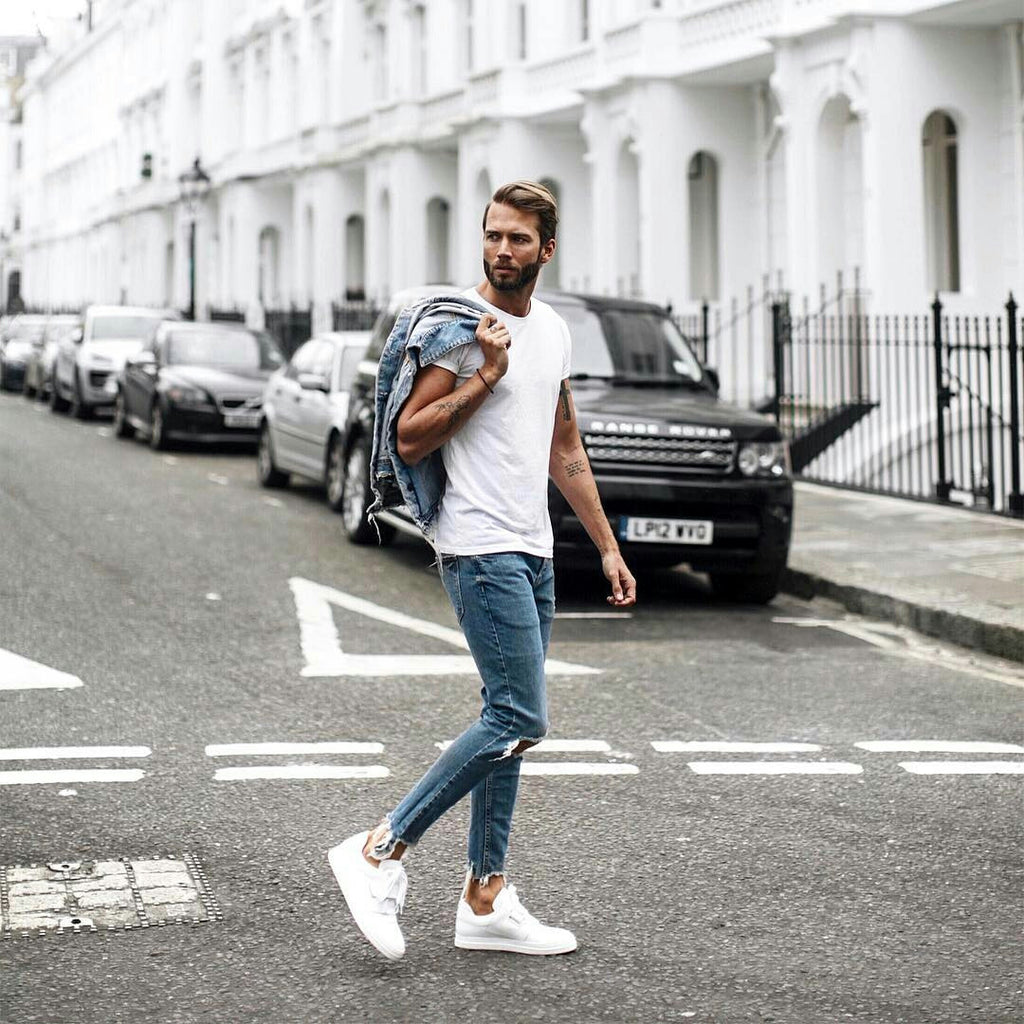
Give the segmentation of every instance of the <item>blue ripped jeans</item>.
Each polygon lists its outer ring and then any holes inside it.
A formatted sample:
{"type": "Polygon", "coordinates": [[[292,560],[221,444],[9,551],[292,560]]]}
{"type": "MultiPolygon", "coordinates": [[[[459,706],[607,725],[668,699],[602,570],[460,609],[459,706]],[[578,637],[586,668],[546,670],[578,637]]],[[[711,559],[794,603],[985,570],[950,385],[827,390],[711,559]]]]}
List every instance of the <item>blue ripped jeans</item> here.
{"type": "Polygon", "coordinates": [[[471,820],[468,844],[468,863],[473,877],[482,880],[503,872],[522,759],[516,749],[523,740],[536,742],[543,738],[548,728],[544,668],[554,611],[553,560],[527,554],[507,552],[472,556],[440,555],[440,573],[482,679],[483,706],[479,719],[454,741],[387,818],[389,829],[371,851],[378,859],[389,855],[398,841],[412,846],[437,819],[467,793],[471,793],[471,820]]]}

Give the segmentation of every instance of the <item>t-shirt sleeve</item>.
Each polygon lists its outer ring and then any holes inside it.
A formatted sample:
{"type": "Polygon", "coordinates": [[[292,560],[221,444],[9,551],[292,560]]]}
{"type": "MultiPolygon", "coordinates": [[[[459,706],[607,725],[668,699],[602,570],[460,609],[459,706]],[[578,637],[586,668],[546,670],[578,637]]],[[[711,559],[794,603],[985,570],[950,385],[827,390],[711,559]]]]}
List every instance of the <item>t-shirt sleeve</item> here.
{"type": "Polygon", "coordinates": [[[465,365],[467,357],[472,346],[476,344],[475,341],[457,347],[442,357],[434,361],[432,365],[435,365],[447,370],[459,376],[463,375],[463,369],[465,365]]]}

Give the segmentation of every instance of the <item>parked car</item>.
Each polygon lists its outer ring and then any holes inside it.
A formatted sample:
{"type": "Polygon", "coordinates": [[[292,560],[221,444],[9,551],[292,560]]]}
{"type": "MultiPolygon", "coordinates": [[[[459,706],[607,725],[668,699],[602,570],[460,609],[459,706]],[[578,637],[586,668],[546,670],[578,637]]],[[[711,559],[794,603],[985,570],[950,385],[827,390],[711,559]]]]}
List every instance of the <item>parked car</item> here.
{"type": "Polygon", "coordinates": [[[52,387],[53,366],[58,345],[62,338],[77,329],[81,329],[82,321],[80,316],[73,314],[55,314],[48,317],[43,334],[33,342],[32,350],[27,361],[25,373],[24,392],[27,397],[48,398],[52,387]]]}
{"type": "Polygon", "coordinates": [[[69,408],[77,418],[88,419],[96,409],[113,407],[117,386],[117,378],[129,357],[140,351],[162,319],[179,317],[174,311],[142,307],[92,305],[85,310],[81,331],[73,331],[59,342],[54,362],[51,407],[54,411],[64,411],[69,408]]]}
{"type": "MultiPolygon", "coordinates": [[[[726,598],[764,603],[778,593],[790,546],[793,494],[788,448],[773,419],[719,401],[717,374],[701,364],[666,311],[656,305],[607,297],[539,291],[536,297],[551,304],[568,323],[573,340],[572,383],[578,422],[602,500],[627,562],[638,567],[687,564],[695,571],[709,573],[714,592],[726,598]]],[[[379,533],[367,519],[376,365],[399,311],[410,302],[449,290],[435,287],[399,293],[378,319],[352,389],[345,440],[343,520],[347,535],[356,544],[376,541],[379,533]]],[[[553,484],[548,495],[558,563],[594,558],[592,547],[579,520],[553,484]]],[[[419,532],[401,509],[378,517],[381,541],[387,543],[398,529],[419,536],[419,532]]]]}
{"type": "Polygon", "coordinates": [[[262,418],[263,391],[271,374],[285,363],[274,339],[265,332],[227,323],[197,323],[169,320],[160,323],[144,349],[129,358],[116,381],[114,427],[117,437],[129,438],[138,431],[145,435],[154,449],[163,449],[173,440],[255,443],[262,418]]]}
{"type": "Polygon", "coordinates": [[[0,390],[22,391],[24,385],[26,365],[30,356],[34,342],[43,335],[47,318],[45,315],[25,314],[19,316],[6,325],[3,339],[0,343],[0,390]]]}
{"type": "Polygon", "coordinates": [[[301,345],[287,365],[272,375],[265,388],[257,457],[258,480],[265,488],[286,486],[291,473],[325,484],[329,506],[336,511],[341,511],[343,486],[344,434],[349,404],[349,392],[370,337],[370,331],[322,333],[301,345]]]}

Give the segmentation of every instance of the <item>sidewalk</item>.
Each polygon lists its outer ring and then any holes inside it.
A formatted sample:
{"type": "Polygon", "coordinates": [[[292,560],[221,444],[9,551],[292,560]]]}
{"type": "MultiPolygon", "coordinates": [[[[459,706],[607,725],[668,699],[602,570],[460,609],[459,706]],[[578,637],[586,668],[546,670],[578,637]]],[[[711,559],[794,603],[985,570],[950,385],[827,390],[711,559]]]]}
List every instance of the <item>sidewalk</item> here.
{"type": "Polygon", "coordinates": [[[819,594],[837,601],[854,612],[906,625],[926,634],[1024,663],[1024,521],[913,501],[865,494],[800,482],[796,486],[794,535],[784,589],[805,599],[819,594]]]}

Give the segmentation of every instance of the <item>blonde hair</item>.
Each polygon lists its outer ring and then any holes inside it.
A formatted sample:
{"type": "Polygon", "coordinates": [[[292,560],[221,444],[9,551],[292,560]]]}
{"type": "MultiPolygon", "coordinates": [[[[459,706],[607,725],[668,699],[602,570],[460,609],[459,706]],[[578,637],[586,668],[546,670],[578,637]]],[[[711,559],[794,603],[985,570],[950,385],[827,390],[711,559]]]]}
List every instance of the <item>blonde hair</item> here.
{"type": "Polygon", "coordinates": [[[483,227],[485,231],[487,216],[491,203],[496,203],[538,214],[540,241],[542,247],[556,235],[558,219],[556,199],[548,188],[537,182],[523,179],[499,186],[485,208],[483,219],[483,227]]]}

